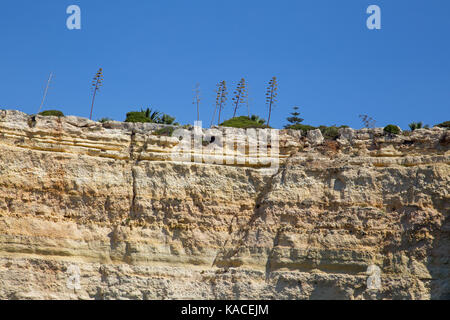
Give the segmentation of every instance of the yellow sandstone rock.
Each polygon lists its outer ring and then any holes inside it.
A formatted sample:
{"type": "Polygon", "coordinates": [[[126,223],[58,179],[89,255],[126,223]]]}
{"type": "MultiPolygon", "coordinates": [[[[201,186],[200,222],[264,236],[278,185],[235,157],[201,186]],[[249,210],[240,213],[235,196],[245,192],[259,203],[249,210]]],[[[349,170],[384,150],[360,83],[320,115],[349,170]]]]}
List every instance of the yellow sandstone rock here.
{"type": "MultiPolygon", "coordinates": [[[[450,299],[450,189],[450,134],[444,129],[417,130],[408,136],[384,136],[382,129],[362,130],[342,129],[338,141],[323,141],[319,132],[314,132],[309,139],[292,130],[279,131],[280,166],[269,175],[266,167],[249,163],[255,156],[248,146],[242,151],[247,160],[242,165],[208,164],[192,155],[191,162],[172,161],[171,156],[180,139],[154,135],[155,125],[112,122],[103,124],[76,117],[32,117],[17,111],[2,110],[0,114],[0,299],[374,299],[450,299]]],[[[246,139],[241,129],[226,132],[237,140],[246,139]]],[[[236,156],[240,150],[225,149],[227,156],[236,156]]]]}

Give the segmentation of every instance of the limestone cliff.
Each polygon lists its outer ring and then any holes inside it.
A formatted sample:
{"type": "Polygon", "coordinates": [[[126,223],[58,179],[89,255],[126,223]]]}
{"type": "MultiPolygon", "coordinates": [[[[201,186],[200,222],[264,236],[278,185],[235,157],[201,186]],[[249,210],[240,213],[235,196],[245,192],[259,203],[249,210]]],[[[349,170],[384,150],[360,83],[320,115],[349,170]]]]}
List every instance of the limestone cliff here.
{"type": "MultiPolygon", "coordinates": [[[[170,155],[181,139],[154,135],[159,126],[149,124],[99,123],[76,117],[32,117],[16,111],[2,110],[0,114],[0,299],[450,299],[450,194],[450,132],[437,128],[393,136],[385,135],[382,129],[364,130],[341,129],[338,141],[324,141],[317,131],[304,138],[298,131],[283,130],[279,132],[280,166],[269,175],[266,167],[252,164],[248,161],[239,165],[211,164],[196,160],[195,154],[188,162],[173,161],[170,155]]],[[[238,139],[243,138],[243,131],[237,129],[227,133],[238,139]]],[[[230,157],[239,150],[225,149],[230,157]]],[[[251,158],[247,147],[244,152],[251,158]]]]}

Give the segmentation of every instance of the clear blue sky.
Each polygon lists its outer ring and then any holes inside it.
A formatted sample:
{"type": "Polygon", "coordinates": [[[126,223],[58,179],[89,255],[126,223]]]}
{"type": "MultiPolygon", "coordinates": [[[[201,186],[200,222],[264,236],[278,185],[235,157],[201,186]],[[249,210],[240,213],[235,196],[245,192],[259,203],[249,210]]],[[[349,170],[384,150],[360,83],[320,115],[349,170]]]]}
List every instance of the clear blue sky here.
{"type": "MultiPolygon", "coordinates": [[[[201,118],[209,126],[213,110],[216,83],[226,79],[231,90],[243,76],[249,81],[251,112],[267,118],[264,96],[267,83],[273,75],[279,78],[279,102],[272,117],[274,127],[282,127],[292,107],[298,105],[307,125],[349,125],[358,129],[362,126],[358,114],[367,114],[373,117],[380,127],[392,122],[406,128],[411,121],[421,121],[433,125],[450,119],[450,0],[370,0],[306,0],[257,0],[189,0],[117,0],[111,1],[89,0],[78,1],[52,0],[2,0],[0,4],[0,108],[17,109],[29,113],[37,113],[48,75],[52,71],[55,75],[44,109],[58,108],[66,114],[89,117],[91,97],[90,83],[99,67],[104,68],[104,86],[96,100],[94,119],[106,117],[124,121],[126,111],[149,106],[175,116],[181,123],[193,123],[197,115],[192,104],[194,85],[200,82],[202,93],[201,118]],[[382,12],[382,29],[373,31],[366,29],[366,8],[371,4],[380,5],[382,12]],[[66,8],[72,4],[80,5],[82,12],[82,29],[69,31],[66,27],[66,8]]],[[[229,103],[224,115],[231,117],[232,109],[229,103]]],[[[246,109],[239,112],[246,116],[246,109]]]]}

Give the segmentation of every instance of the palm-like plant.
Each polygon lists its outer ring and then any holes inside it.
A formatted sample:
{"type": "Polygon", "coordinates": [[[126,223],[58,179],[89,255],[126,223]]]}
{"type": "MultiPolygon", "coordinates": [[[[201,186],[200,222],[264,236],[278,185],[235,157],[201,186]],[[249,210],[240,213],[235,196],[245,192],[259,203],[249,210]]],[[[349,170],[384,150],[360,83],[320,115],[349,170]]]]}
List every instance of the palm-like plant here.
{"type": "Polygon", "coordinates": [[[423,128],[423,123],[421,122],[412,122],[414,123],[410,123],[409,126],[411,130],[411,131],[415,131],[414,130],[423,128]]]}
{"type": "MultiPolygon", "coordinates": [[[[149,108],[148,107],[145,111],[145,117],[149,119],[150,121],[151,122],[156,123],[160,120],[161,116],[161,112],[157,111],[158,110],[153,110],[149,108]]],[[[144,111],[141,107],[141,112],[144,113],[144,111]]]]}
{"type": "Polygon", "coordinates": [[[266,104],[268,105],[269,109],[269,114],[267,124],[269,127],[271,116],[272,110],[275,105],[277,101],[278,91],[278,84],[277,79],[278,78],[274,77],[269,81],[266,93],[266,104]]]}
{"type": "Polygon", "coordinates": [[[171,116],[167,114],[163,114],[158,123],[170,125],[176,125],[175,121],[175,117],[171,117],[171,116]]]}
{"type": "Polygon", "coordinates": [[[234,92],[234,97],[232,98],[234,105],[234,113],[233,118],[236,117],[236,113],[239,106],[239,105],[244,104],[246,103],[247,95],[247,88],[246,82],[244,78],[242,78],[238,84],[236,89],[234,92]]]}
{"type": "Polygon", "coordinates": [[[92,120],[92,116],[94,104],[95,99],[97,91],[99,91],[101,86],[103,85],[103,71],[101,67],[93,79],[92,84],[93,96],[92,103],[91,107],[90,120],[92,120]]]}

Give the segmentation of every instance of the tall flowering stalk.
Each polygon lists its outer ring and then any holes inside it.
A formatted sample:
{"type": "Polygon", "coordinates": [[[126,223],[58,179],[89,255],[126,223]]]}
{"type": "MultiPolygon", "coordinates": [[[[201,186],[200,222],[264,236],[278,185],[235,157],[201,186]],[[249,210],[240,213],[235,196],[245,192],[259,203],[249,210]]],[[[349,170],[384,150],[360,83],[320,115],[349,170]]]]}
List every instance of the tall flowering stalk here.
{"type": "Polygon", "coordinates": [[[274,107],[277,101],[278,91],[278,84],[277,79],[278,78],[274,77],[269,81],[266,94],[266,103],[268,106],[269,110],[269,114],[267,124],[269,127],[273,107],[274,107]]]}
{"type": "Polygon", "coordinates": [[[101,86],[103,85],[103,71],[101,67],[93,79],[92,84],[93,96],[90,115],[90,120],[92,120],[93,109],[96,95],[97,91],[99,91],[101,86]]]}
{"type": "Polygon", "coordinates": [[[234,97],[232,98],[234,105],[234,113],[233,118],[236,117],[236,113],[239,106],[239,105],[244,104],[246,103],[247,95],[247,86],[246,82],[244,78],[242,78],[238,84],[236,89],[234,92],[234,97]]]}
{"type": "Polygon", "coordinates": [[[227,93],[228,95],[226,81],[222,81],[217,85],[216,94],[216,103],[212,123],[214,122],[215,116],[217,111],[219,112],[218,119],[218,125],[220,125],[221,114],[223,109],[225,106],[227,99],[227,93]]]}

